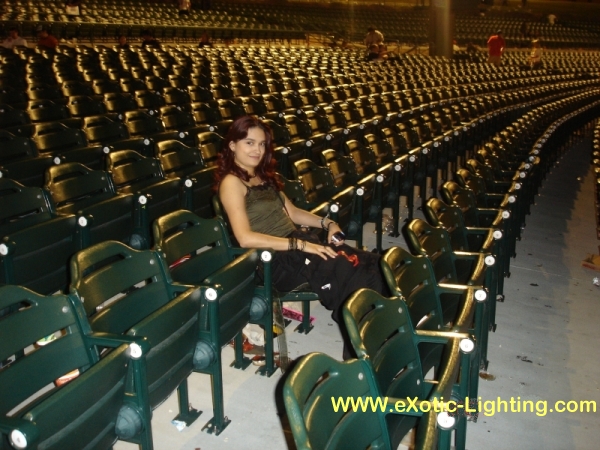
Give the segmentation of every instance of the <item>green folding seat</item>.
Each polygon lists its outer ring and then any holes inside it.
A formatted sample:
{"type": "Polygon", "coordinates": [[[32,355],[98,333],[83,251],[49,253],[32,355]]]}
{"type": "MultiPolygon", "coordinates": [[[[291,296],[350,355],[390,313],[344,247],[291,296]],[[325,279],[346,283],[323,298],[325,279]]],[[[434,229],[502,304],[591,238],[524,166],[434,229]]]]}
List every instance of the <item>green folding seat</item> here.
{"type": "Polygon", "coordinates": [[[127,111],[131,111],[139,109],[137,103],[133,97],[132,94],[119,92],[113,92],[104,94],[104,102],[106,109],[108,113],[123,113],[127,111]]]}
{"type": "Polygon", "coordinates": [[[189,94],[186,89],[182,88],[174,87],[170,86],[166,86],[162,88],[163,97],[167,105],[183,105],[190,104],[192,100],[189,94]]]}
{"type": "Polygon", "coordinates": [[[68,118],[70,115],[68,110],[64,105],[58,104],[50,100],[43,99],[41,100],[35,100],[29,101],[27,111],[32,123],[38,123],[56,121],[68,118]]]}
{"type": "Polygon", "coordinates": [[[64,124],[56,122],[51,123],[35,125],[33,140],[35,141],[37,148],[40,153],[50,153],[63,152],[78,148],[84,148],[87,144],[85,137],[81,130],[72,128],[64,124]]]}
{"type": "Polygon", "coordinates": [[[120,141],[129,138],[129,133],[126,126],[118,120],[114,120],[110,115],[102,114],[104,115],[95,115],[84,118],[84,123],[83,130],[90,144],[102,144],[107,145],[115,141],[120,141]]]}
{"type": "Polygon", "coordinates": [[[72,117],[78,117],[85,118],[85,117],[98,115],[106,113],[106,108],[102,102],[94,99],[86,95],[76,95],[69,97],[67,106],[72,117]]]}
{"type": "Polygon", "coordinates": [[[30,123],[30,119],[27,113],[23,111],[14,108],[7,104],[2,104],[0,107],[0,127],[5,128],[9,127],[14,126],[22,125],[30,123]]]}
{"type": "Polygon", "coordinates": [[[31,101],[36,100],[58,100],[59,102],[63,99],[63,95],[62,91],[58,87],[43,83],[35,83],[28,86],[27,95],[31,101]]]}
{"type": "Polygon", "coordinates": [[[180,177],[186,185],[191,183],[192,200],[189,209],[202,218],[209,218],[214,217],[214,212],[212,206],[211,198],[213,194],[212,188],[217,167],[213,166],[207,167],[204,163],[201,155],[197,148],[187,146],[179,141],[173,140],[170,140],[157,143],[156,155],[159,159],[166,177],[171,178],[180,177]]]}
{"type": "Polygon", "coordinates": [[[0,182],[0,235],[4,236],[49,220],[57,216],[52,207],[51,199],[46,192],[39,188],[26,187],[12,179],[1,177],[0,182]]]}
{"type": "Polygon", "coordinates": [[[75,80],[70,80],[62,82],[62,90],[65,97],[80,96],[90,96],[94,95],[93,90],[90,85],[86,82],[75,80]]]}
{"type": "Polygon", "coordinates": [[[77,253],[71,260],[71,275],[70,292],[78,306],[84,309],[89,325],[94,332],[146,338],[150,347],[147,359],[147,375],[150,408],[155,409],[177,389],[179,412],[175,419],[190,425],[202,413],[190,407],[187,379],[197,366],[202,366],[210,356],[211,346],[200,333],[201,324],[207,317],[202,313],[220,298],[216,289],[203,286],[189,286],[173,283],[160,251],[137,251],[117,241],[105,241],[77,253]]]}
{"type": "MultiPolygon", "coordinates": [[[[472,356],[469,390],[470,398],[476,398],[478,389],[479,370],[487,355],[489,308],[488,294],[482,286],[468,286],[456,284],[436,283],[433,266],[425,255],[414,255],[399,247],[392,247],[383,254],[380,262],[385,281],[392,296],[400,298],[406,302],[413,327],[417,330],[435,330],[465,332],[474,336],[477,347],[472,356]]],[[[433,367],[438,367],[442,352],[438,345],[425,343],[418,346],[422,365],[426,373],[433,367]]]]}
{"type": "Polygon", "coordinates": [[[142,90],[135,90],[134,96],[139,107],[140,108],[154,110],[158,110],[160,107],[165,106],[165,101],[163,96],[152,90],[148,90],[144,89],[142,90]]]}
{"type": "Polygon", "coordinates": [[[142,450],[149,450],[153,448],[146,368],[146,359],[149,343],[142,338],[131,336],[98,335],[90,332],[89,325],[81,320],[80,313],[69,296],[61,295],[43,296],[18,286],[0,286],[0,311],[9,311],[2,319],[0,330],[0,360],[18,359],[0,370],[0,436],[3,448],[42,448],[54,450],[92,448],[110,450],[118,439],[139,444],[142,450]],[[38,342],[35,351],[28,349],[33,342],[38,342]],[[97,356],[109,349],[102,357],[97,356]]]}
{"type": "MultiPolygon", "coordinates": [[[[440,331],[414,330],[406,303],[398,298],[386,298],[374,291],[367,289],[362,289],[351,295],[344,305],[343,315],[348,334],[357,355],[371,367],[379,395],[396,398],[416,398],[433,403],[434,399],[447,401],[451,399],[458,403],[467,401],[469,393],[470,353],[474,350],[475,344],[467,333],[440,331]],[[426,378],[426,373],[420,362],[418,347],[419,343],[429,343],[443,346],[443,356],[433,380],[426,378]]],[[[455,429],[455,448],[464,450],[466,441],[466,417],[459,412],[454,415],[445,409],[437,414],[438,431],[433,432],[438,435],[437,448],[450,449],[451,431],[455,429]]],[[[416,416],[390,416],[387,422],[391,440],[396,445],[416,423],[421,428],[416,416]]]]}
{"type": "Polygon", "coordinates": [[[2,190],[0,202],[2,212],[0,216],[0,284],[17,284],[47,295],[65,288],[68,282],[68,259],[81,248],[83,238],[75,214],[56,214],[48,195],[40,188],[26,187],[7,178],[1,178],[0,183],[2,190]]]}
{"type": "Polygon", "coordinates": [[[427,201],[423,211],[426,219],[431,225],[443,227],[448,232],[453,250],[458,251],[483,252],[491,254],[495,257],[498,263],[493,266],[497,283],[497,296],[503,297],[505,258],[510,258],[506,253],[507,248],[503,242],[504,236],[501,228],[479,227],[467,227],[461,210],[458,205],[449,205],[438,199],[432,198],[427,201]]]}
{"type": "Polygon", "coordinates": [[[516,240],[520,234],[520,227],[511,208],[515,201],[513,195],[493,194],[486,194],[483,180],[464,169],[459,169],[456,178],[461,184],[454,182],[445,182],[440,189],[442,199],[448,204],[457,205],[461,210],[465,224],[474,227],[499,228],[503,233],[503,260],[504,266],[503,271],[505,276],[510,276],[510,257],[515,256],[516,240]]]}
{"type": "Polygon", "coordinates": [[[296,162],[293,167],[294,178],[299,181],[304,192],[306,203],[295,205],[303,209],[311,210],[325,203],[330,205],[331,218],[338,223],[346,235],[347,239],[353,239],[357,241],[357,247],[361,247],[362,243],[363,215],[362,197],[365,192],[364,188],[358,188],[354,185],[340,188],[335,187],[333,175],[328,168],[319,166],[307,159],[303,159],[296,162]]]}
{"type": "Polygon", "coordinates": [[[147,200],[141,208],[145,210],[142,217],[145,221],[139,224],[147,232],[143,234],[151,234],[152,222],[161,216],[180,208],[190,209],[192,207],[191,186],[180,178],[166,178],[162,170],[159,160],[153,157],[145,157],[132,150],[122,150],[109,153],[106,159],[106,169],[110,174],[115,185],[116,191],[121,194],[134,194],[138,196],[144,196],[147,200]]]}
{"type": "Polygon", "coordinates": [[[144,82],[136,78],[130,78],[126,75],[118,80],[121,87],[122,92],[127,93],[133,94],[137,91],[142,91],[146,89],[146,86],[144,82]]]}
{"type": "Polygon", "coordinates": [[[143,225],[146,212],[144,206],[148,200],[142,195],[118,194],[108,173],[101,170],[91,170],[87,167],[78,163],[67,163],[51,167],[47,171],[45,187],[50,193],[59,213],[72,214],[77,214],[79,224],[88,230],[85,246],[108,240],[115,240],[125,242],[135,247],[142,248],[149,245],[149,237],[143,225]]]}
{"type": "MultiPolygon", "coordinates": [[[[351,398],[376,401],[382,399],[372,370],[368,362],[363,359],[341,362],[321,353],[311,353],[300,360],[286,379],[283,390],[284,402],[296,448],[303,449],[344,450],[362,450],[372,448],[390,450],[398,448],[400,442],[396,437],[392,438],[388,423],[394,415],[394,408],[358,410],[343,410],[339,402],[336,410],[332,406],[332,399],[346,401],[351,398]]],[[[414,416],[421,416],[415,438],[415,450],[437,449],[436,415],[432,411],[421,414],[417,411],[414,416]]],[[[389,398],[387,403],[401,400],[394,398],[389,398]]]]}
{"type": "Polygon", "coordinates": [[[204,131],[206,132],[201,132],[196,135],[196,146],[201,154],[205,165],[210,166],[216,166],[218,154],[221,150],[223,139],[219,133],[215,131],[204,131]]]}
{"type": "MultiPolygon", "coordinates": [[[[490,299],[496,299],[497,289],[496,270],[493,265],[499,264],[491,253],[479,252],[453,251],[447,230],[440,227],[435,227],[420,219],[415,219],[405,226],[404,233],[407,244],[413,254],[419,254],[429,257],[434,268],[435,278],[438,283],[449,283],[483,286],[488,290],[490,299]]],[[[495,302],[491,301],[489,311],[489,328],[495,331],[495,302]]]]}
{"type": "Polygon", "coordinates": [[[273,329],[272,298],[270,278],[270,252],[232,248],[225,225],[219,219],[202,219],[188,211],[180,210],[159,218],[153,227],[157,251],[162,252],[170,266],[172,279],[181,283],[197,285],[212,285],[219,288],[219,301],[204,304],[200,331],[201,337],[211,343],[211,352],[207,357],[205,366],[195,370],[211,375],[213,388],[213,404],[214,418],[207,424],[209,431],[219,434],[230,422],[224,415],[222,370],[221,365],[221,348],[235,338],[235,367],[243,369],[250,363],[242,354],[242,328],[251,321],[262,325],[265,330],[265,346],[266,365],[258,371],[269,377],[275,370],[273,347],[273,329]],[[256,277],[256,270],[260,258],[263,262],[263,275],[265,283],[261,285],[256,277]]]}

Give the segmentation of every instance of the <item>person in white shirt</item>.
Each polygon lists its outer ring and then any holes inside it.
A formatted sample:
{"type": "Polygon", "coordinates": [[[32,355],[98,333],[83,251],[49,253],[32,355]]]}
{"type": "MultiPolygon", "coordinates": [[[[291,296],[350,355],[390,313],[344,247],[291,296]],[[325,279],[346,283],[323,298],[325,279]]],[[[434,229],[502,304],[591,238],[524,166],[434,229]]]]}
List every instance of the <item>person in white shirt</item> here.
{"type": "Polygon", "coordinates": [[[383,34],[379,31],[372,27],[370,27],[366,36],[364,42],[368,50],[370,48],[372,44],[376,44],[379,45],[383,43],[384,39],[384,38],[383,34]]]}
{"type": "Polygon", "coordinates": [[[19,32],[17,28],[10,28],[9,31],[8,37],[0,44],[5,48],[11,49],[16,46],[22,46],[27,47],[27,41],[23,38],[19,36],[19,32]]]}
{"type": "Polygon", "coordinates": [[[552,13],[547,16],[549,24],[552,25],[554,25],[556,21],[557,17],[555,14],[552,13]]]}

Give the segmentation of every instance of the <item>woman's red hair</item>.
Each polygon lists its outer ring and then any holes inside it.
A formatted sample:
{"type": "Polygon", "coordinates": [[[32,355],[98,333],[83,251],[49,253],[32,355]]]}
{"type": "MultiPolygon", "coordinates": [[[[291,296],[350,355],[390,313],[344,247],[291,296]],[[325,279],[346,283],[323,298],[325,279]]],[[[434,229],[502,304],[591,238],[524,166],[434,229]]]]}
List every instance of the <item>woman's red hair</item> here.
{"type": "Polygon", "coordinates": [[[248,131],[252,128],[259,128],[263,130],[265,134],[265,152],[261,161],[255,170],[255,175],[259,177],[263,181],[265,185],[271,186],[277,190],[281,190],[283,185],[278,179],[275,168],[277,163],[273,157],[273,141],[271,128],[255,116],[241,116],[232,123],[222,144],[222,149],[218,156],[215,178],[214,190],[217,191],[220,183],[226,175],[233,174],[245,182],[249,182],[250,177],[246,170],[237,165],[234,161],[234,154],[230,147],[231,142],[235,143],[247,137],[248,131]]]}

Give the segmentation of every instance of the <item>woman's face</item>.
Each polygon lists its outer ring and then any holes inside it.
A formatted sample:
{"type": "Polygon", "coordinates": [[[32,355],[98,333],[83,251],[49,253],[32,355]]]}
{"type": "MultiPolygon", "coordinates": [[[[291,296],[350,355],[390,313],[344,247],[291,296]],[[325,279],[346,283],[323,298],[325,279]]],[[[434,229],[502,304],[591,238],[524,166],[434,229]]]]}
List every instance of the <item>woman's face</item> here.
{"type": "Polygon", "coordinates": [[[247,137],[236,142],[232,142],[228,145],[234,154],[234,161],[236,164],[244,169],[251,175],[255,175],[255,169],[260,163],[265,153],[266,138],[265,133],[261,128],[254,127],[249,129],[247,137]]]}

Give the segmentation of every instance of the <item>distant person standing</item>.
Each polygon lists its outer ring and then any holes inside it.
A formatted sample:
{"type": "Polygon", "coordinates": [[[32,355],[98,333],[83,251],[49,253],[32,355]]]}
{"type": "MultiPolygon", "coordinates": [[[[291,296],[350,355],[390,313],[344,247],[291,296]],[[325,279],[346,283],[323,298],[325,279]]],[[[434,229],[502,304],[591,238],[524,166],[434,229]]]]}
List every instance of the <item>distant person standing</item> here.
{"type": "Polygon", "coordinates": [[[548,22],[550,25],[554,25],[556,22],[557,16],[555,14],[551,13],[547,16],[548,22]]]}
{"type": "Polygon", "coordinates": [[[27,41],[19,35],[18,29],[13,27],[8,30],[8,37],[0,45],[5,48],[11,49],[16,46],[22,46],[27,47],[27,41]]]}
{"type": "Polygon", "coordinates": [[[374,28],[375,27],[371,27],[366,31],[368,31],[364,41],[366,47],[367,47],[368,50],[371,46],[373,44],[379,45],[383,43],[384,39],[384,37],[382,33],[374,28]]]}
{"type": "Polygon", "coordinates": [[[497,66],[500,66],[501,62],[501,58],[506,45],[504,39],[502,35],[502,31],[498,30],[496,34],[492,35],[488,40],[487,44],[489,57],[488,58],[488,62],[497,66]]]}

